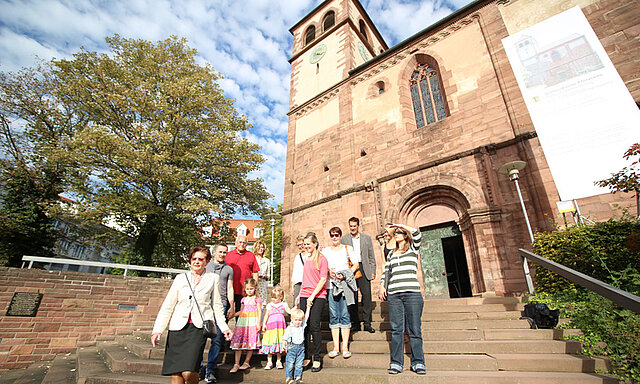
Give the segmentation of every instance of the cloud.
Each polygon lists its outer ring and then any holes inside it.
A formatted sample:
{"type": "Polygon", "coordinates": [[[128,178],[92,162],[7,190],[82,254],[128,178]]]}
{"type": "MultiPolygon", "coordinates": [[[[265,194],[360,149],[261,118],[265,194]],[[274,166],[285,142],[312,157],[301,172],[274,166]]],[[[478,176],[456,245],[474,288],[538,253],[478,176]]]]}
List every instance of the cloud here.
{"type": "MultiPolygon", "coordinates": [[[[104,1],[82,0],[3,0],[0,15],[0,71],[14,71],[24,66],[35,66],[35,55],[45,60],[69,57],[83,46],[88,50],[102,52],[108,49],[104,39],[117,33],[126,38],[136,38],[154,41],[163,40],[172,35],[188,38],[189,45],[197,49],[199,63],[209,63],[224,77],[219,82],[227,97],[235,99],[236,109],[248,116],[253,128],[244,136],[261,146],[267,162],[253,175],[263,178],[268,189],[274,196],[273,204],[281,203],[283,197],[289,100],[290,70],[288,59],[291,55],[292,39],[288,29],[319,4],[321,0],[257,0],[204,2],[200,0],[118,0],[104,1]]],[[[390,46],[394,45],[466,4],[467,0],[426,1],[414,0],[362,0],[362,4],[390,46]]]]}

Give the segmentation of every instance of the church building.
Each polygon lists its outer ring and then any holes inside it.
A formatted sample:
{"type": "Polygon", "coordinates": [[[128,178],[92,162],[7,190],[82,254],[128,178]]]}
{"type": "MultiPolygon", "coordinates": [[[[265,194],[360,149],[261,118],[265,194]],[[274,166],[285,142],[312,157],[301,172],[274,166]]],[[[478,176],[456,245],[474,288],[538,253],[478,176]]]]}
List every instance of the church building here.
{"type": "MultiPolygon", "coordinates": [[[[420,277],[426,298],[462,297],[489,291],[503,293],[527,291],[518,248],[530,248],[530,238],[517,190],[508,176],[497,172],[502,165],[518,160],[527,164],[519,173],[519,185],[533,231],[549,231],[565,222],[556,205],[560,197],[537,133],[504,48],[504,38],[577,5],[585,15],[634,100],[640,102],[640,38],[640,8],[637,1],[603,0],[477,0],[390,48],[359,0],[328,0],[322,2],[289,30],[293,36],[287,155],[284,198],[281,284],[289,288],[297,235],[316,232],[321,245],[329,244],[328,228],[338,225],[347,234],[349,217],[360,217],[361,231],[374,238],[386,223],[405,223],[422,231],[420,277]]],[[[617,205],[635,210],[635,200],[631,195],[606,193],[577,200],[582,215],[597,221],[620,215],[617,205]]],[[[522,40],[522,62],[534,63],[543,52],[532,51],[534,40],[522,40]]],[[[377,275],[372,285],[375,294],[384,263],[381,250],[376,241],[377,275]]],[[[532,82],[561,80],[530,78],[532,82]]],[[[580,49],[581,40],[571,43],[580,49]]]]}

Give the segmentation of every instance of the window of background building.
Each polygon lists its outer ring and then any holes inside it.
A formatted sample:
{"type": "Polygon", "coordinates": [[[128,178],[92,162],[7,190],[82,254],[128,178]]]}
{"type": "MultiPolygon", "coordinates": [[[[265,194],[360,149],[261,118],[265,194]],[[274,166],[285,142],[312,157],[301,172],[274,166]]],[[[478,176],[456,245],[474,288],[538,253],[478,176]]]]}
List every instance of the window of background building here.
{"type": "Polygon", "coordinates": [[[366,31],[365,22],[362,20],[360,20],[359,25],[361,34],[364,36],[365,41],[368,41],[368,39],[366,31]]]}
{"type": "Polygon", "coordinates": [[[427,64],[420,64],[413,73],[410,80],[410,87],[417,128],[442,120],[446,117],[446,112],[443,94],[441,90],[439,75],[436,70],[427,64]]]}

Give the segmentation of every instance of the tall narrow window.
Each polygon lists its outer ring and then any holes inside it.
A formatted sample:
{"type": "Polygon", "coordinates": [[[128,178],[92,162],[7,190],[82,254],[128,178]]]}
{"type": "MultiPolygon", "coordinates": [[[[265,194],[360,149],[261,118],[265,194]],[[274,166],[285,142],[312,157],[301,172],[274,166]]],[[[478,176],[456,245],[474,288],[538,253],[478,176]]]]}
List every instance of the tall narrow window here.
{"type": "Polygon", "coordinates": [[[364,36],[365,41],[368,41],[368,37],[367,36],[365,24],[364,20],[360,20],[359,25],[361,34],[364,36]]]}
{"type": "Polygon", "coordinates": [[[335,12],[333,11],[329,11],[325,16],[323,22],[323,32],[327,30],[332,27],[335,23],[335,12]]]}
{"type": "Polygon", "coordinates": [[[420,64],[413,73],[410,79],[410,88],[417,128],[442,120],[446,117],[446,111],[443,94],[441,90],[439,77],[437,71],[427,64],[420,64]]]}
{"type": "Polygon", "coordinates": [[[311,42],[315,39],[315,26],[311,25],[306,31],[305,36],[305,45],[309,44],[311,42]]]}

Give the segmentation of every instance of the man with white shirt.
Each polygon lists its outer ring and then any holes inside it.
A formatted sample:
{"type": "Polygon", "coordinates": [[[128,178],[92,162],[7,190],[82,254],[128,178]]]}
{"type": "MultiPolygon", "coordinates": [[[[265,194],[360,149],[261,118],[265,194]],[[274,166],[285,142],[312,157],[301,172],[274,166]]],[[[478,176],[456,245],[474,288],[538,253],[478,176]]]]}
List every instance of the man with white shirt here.
{"type": "MultiPolygon", "coordinates": [[[[365,234],[359,233],[360,220],[356,217],[349,218],[349,234],[343,236],[341,240],[341,244],[351,245],[354,249],[354,255],[350,255],[351,262],[358,265],[363,276],[356,280],[359,292],[362,296],[363,312],[363,329],[371,333],[376,331],[371,327],[372,311],[371,280],[375,280],[376,262],[371,237],[365,234]]],[[[361,330],[360,321],[358,311],[358,296],[356,292],[356,301],[355,305],[349,307],[349,312],[352,326],[351,331],[357,331],[361,330]]]]}

